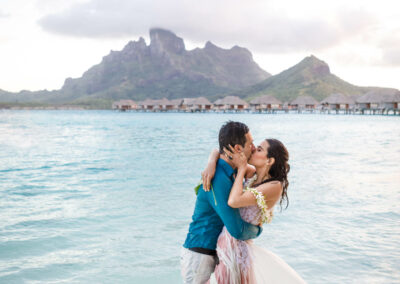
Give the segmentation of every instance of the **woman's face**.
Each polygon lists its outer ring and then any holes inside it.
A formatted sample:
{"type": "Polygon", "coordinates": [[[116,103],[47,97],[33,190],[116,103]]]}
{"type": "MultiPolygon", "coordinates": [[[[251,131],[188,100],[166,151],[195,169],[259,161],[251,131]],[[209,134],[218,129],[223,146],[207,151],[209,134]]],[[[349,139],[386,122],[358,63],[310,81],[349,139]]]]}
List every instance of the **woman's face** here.
{"type": "Polygon", "coordinates": [[[255,151],[252,155],[248,163],[256,167],[261,167],[265,165],[266,165],[267,159],[267,151],[269,147],[269,143],[265,140],[264,141],[260,143],[261,144],[257,146],[255,151]]]}

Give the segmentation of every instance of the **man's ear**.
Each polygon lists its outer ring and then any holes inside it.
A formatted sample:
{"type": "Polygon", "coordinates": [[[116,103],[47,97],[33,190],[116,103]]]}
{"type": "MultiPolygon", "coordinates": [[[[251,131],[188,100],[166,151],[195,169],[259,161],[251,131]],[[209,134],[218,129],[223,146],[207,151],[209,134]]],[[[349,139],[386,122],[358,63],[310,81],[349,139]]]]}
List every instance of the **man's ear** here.
{"type": "Polygon", "coordinates": [[[243,151],[243,147],[241,145],[237,144],[234,146],[234,149],[238,152],[242,152],[243,151]]]}

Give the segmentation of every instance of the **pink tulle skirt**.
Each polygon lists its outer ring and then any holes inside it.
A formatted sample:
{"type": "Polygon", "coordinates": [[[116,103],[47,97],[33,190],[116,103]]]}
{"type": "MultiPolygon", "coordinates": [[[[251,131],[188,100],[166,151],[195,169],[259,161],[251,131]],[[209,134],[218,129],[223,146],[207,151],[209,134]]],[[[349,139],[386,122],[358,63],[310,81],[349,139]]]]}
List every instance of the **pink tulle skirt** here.
{"type": "Polygon", "coordinates": [[[238,240],[232,237],[224,226],[224,228],[219,237],[217,244],[217,252],[219,259],[219,263],[216,267],[214,273],[208,283],[229,284],[261,284],[265,283],[274,284],[304,284],[306,283],[285,261],[275,254],[263,248],[253,244],[252,240],[246,241],[238,240]]]}
{"type": "Polygon", "coordinates": [[[219,260],[219,264],[216,267],[214,274],[217,283],[222,284],[251,284],[255,283],[254,275],[252,267],[252,257],[249,248],[249,244],[253,241],[244,241],[238,240],[231,236],[225,227],[224,227],[218,239],[217,246],[217,252],[219,260]]]}

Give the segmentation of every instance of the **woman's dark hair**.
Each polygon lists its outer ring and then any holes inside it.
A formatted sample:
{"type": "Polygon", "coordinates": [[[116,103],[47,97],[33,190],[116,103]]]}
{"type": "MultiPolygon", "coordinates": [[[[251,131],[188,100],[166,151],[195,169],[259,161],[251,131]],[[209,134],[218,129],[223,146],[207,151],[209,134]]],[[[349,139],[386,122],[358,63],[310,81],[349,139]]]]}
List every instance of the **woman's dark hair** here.
{"type": "Polygon", "coordinates": [[[222,155],[224,153],[223,148],[229,149],[229,144],[233,147],[237,144],[242,146],[243,148],[246,142],[246,136],[245,136],[249,131],[249,130],[248,126],[241,122],[227,121],[221,128],[219,132],[219,151],[222,155]]]}
{"type": "Polygon", "coordinates": [[[282,210],[282,203],[285,198],[286,202],[286,209],[288,206],[289,202],[287,194],[287,189],[289,185],[287,176],[290,170],[290,166],[288,162],[289,158],[289,154],[286,148],[283,143],[278,140],[274,139],[266,139],[269,145],[267,152],[267,157],[270,158],[274,157],[275,161],[271,167],[269,171],[270,179],[264,182],[273,180],[277,180],[281,182],[283,187],[280,204],[282,210]]]}

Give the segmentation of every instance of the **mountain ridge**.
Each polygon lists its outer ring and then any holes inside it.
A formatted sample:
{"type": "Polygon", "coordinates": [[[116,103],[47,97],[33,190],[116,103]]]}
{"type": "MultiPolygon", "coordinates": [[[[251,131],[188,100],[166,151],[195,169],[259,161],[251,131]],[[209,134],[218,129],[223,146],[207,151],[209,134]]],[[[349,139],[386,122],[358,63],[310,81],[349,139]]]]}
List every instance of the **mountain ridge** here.
{"type": "Polygon", "coordinates": [[[276,97],[283,101],[290,101],[301,95],[307,95],[313,97],[319,101],[333,93],[341,93],[345,95],[360,95],[372,89],[379,89],[379,87],[359,87],[347,82],[330,72],[329,64],[319,59],[314,54],[306,57],[301,61],[295,65],[254,85],[232,93],[232,95],[237,95],[243,98],[250,99],[262,95],[268,94],[276,97]]]}
{"type": "Polygon", "coordinates": [[[154,98],[165,97],[171,99],[185,96],[190,97],[204,96],[209,97],[216,97],[230,91],[239,89],[253,84],[269,77],[269,73],[263,70],[253,61],[251,53],[247,49],[235,48],[226,51],[208,42],[205,47],[188,51],[185,47],[183,40],[171,32],[160,29],[150,29],[151,44],[147,45],[142,37],[138,41],[130,42],[120,51],[111,53],[103,58],[101,63],[90,68],[79,78],[66,80],[60,91],[70,97],[76,94],[102,98],[112,97],[136,99],[154,98]]]}
{"type": "Polygon", "coordinates": [[[221,48],[210,41],[206,42],[203,48],[197,48],[190,50],[186,50],[184,40],[170,31],[160,28],[154,28],[149,30],[150,40],[148,46],[143,36],[135,41],[129,41],[121,51],[112,51],[103,57],[100,63],[94,65],[84,72],[80,78],[66,78],[61,89],[52,91],[44,90],[34,92],[28,91],[23,91],[16,93],[7,92],[0,89],[0,103],[24,104],[66,104],[79,105],[97,108],[110,108],[112,101],[123,99],[141,100],[166,98],[171,99],[187,97],[206,97],[211,101],[229,95],[234,95],[248,100],[261,95],[272,95],[283,101],[289,101],[300,95],[310,95],[319,101],[333,93],[342,93],[346,95],[360,95],[372,89],[382,89],[378,87],[359,87],[345,81],[330,72],[329,64],[312,55],[308,56],[295,65],[273,76],[260,68],[254,60],[251,52],[247,49],[236,45],[228,49],[221,48]]]}

